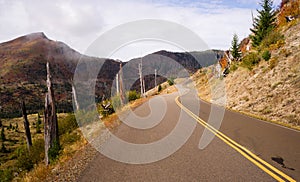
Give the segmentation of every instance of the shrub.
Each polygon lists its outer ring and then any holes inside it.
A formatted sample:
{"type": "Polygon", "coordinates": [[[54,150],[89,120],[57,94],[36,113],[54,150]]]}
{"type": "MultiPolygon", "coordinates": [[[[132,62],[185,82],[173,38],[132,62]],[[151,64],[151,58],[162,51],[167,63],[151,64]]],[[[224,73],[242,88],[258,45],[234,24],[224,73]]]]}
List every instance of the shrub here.
{"type": "Polygon", "coordinates": [[[2,169],[4,170],[0,170],[0,181],[3,182],[8,182],[12,181],[13,177],[13,173],[11,169],[2,169]]]}
{"type": "Polygon", "coordinates": [[[51,162],[53,162],[58,158],[59,154],[61,148],[58,141],[54,141],[53,144],[54,145],[50,147],[48,151],[48,155],[50,163],[51,162]]]}
{"type": "Polygon", "coordinates": [[[260,62],[260,58],[257,53],[251,52],[253,53],[250,53],[243,57],[242,62],[242,66],[249,69],[250,70],[252,70],[254,65],[258,64],[260,62]]]}
{"type": "Polygon", "coordinates": [[[238,65],[236,63],[232,63],[230,67],[230,72],[233,72],[237,70],[238,69],[238,65]]]}
{"type": "Polygon", "coordinates": [[[140,98],[140,96],[141,95],[137,94],[138,93],[134,90],[132,91],[127,92],[126,96],[129,102],[132,101],[133,101],[140,98]]]}
{"type": "Polygon", "coordinates": [[[170,86],[174,85],[174,78],[171,78],[167,80],[167,81],[169,85],[170,86]]]}
{"type": "Polygon", "coordinates": [[[265,61],[269,61],[271,57],[271,54],[269,50],[267,50],[262,53],[262,57],[265,61]]]}
{"type": "Polygon", "coordinates": [[[120,95],[115,95],[117,96],[114,96],[111,98],[112,102],[113,109],[116,110],[120,109],[121,107],[121,102],[120,95]]]}
{"type": "Polygon", "coordinates": [[[276,57],[272,58],[271,57],[269,64],[269,68],[272,69],[275,67],[276,67],[276,66],[278,63],[278,58],[276,57]]]}
{"type": "Polygon", "coordinates": [[[75,132],[71,132],[73,133],[68,133],[62,136],[62,140],[61,140],[64,145],[67,144],[72,144],[77,141],[81,138],[80,135],[79,135],[75,132]]]}
{"type": "Polygon", "coordinates": [[[161,92],[162,91],[162,87],[159,83],[158,90],[158,92],[161,92]]]}
{"type": "Polygon", "coordinates": [[[269,48],[271,46],[272,49],[276,49],[280,47],[284,44],[284,36],[277,31],[272,31],[268,33],[266,37],[262,40],[261,47],[262,49],[269,48]]]}
{"type": "Polygon", "coordinates": [[[65,118],[59,120],[58,125],[59,131],[59,135],[62,135],[63,134],[72,132],[74,129],[78,128],[78,125],[74,114],[69,113],[65,118]]]}
{"type": "Polygon", "coordinates": [[[44,141],[43,139],[39,139],[35,141],[34,140],[33,144],[30,149],[30,153],[28,152],[27,147],[26,145],[22,146],[15,150],[15,154],[17,157],[17,167],[22,169],[25,170],[31,170],[35,164],[37,164],[43,160],[45,155],[44,154],[44,141]]]}

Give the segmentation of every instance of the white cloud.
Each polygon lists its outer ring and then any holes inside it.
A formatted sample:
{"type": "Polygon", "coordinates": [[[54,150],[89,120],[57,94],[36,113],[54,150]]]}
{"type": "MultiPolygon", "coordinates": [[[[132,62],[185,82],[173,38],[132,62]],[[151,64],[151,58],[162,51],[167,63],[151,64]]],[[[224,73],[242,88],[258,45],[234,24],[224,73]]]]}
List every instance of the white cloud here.
{"type": "MultiPolygon", "coordinates": [[[[142,1],[125,0],[121,1],[114,0],[106,1],[97,1],[90,0],[85,2],[77,0],[71,1],[39,1],[35,0],[27,1],[13,1],[5,0],[0,2],[0,21],[1,25],[0,34],[0,42],[6,41],[21,35],[39,31],[43,31],[49,38],[62,41],[69,45],[73,48],[83,53],[90,44],[102,33],[118,25],[135,20],[146,19],[160,19],[172,21],[184,25],[196,33],[208,44],[210,48],[229,49],[233,33],[237,33],[241,39],[250,33],[249,29],[251,26],[251,8],[239,8],[226,4],[222,0],[209,1],[205,0],[196,2],[190,1],[142,1]]],[[[141,56],[139,51],[136,56],[141,56]]],[[[129,54],[123,57],[130,57],[129,54]]],[[[122,55],[118,54],[121,59],[122,55]]],[[[149,53],[149,50],[144,51],[149,53]]]]}

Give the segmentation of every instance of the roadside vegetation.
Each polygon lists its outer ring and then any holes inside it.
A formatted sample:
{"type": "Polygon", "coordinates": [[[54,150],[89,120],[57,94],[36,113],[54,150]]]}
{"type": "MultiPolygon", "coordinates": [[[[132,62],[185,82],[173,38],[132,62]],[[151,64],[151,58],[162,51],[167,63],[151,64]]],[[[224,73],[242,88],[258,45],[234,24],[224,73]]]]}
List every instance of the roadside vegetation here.
{"type": "Polygon", "coordinates": [[[203,99],[211,102],[213,95],[217,95],[218,93],[211,94],[211,89],[216,87],[217,80],[222,81],[226,84],[226,94],[227,102],[226,107],[235,111],[260,119],[283,125],[291,128],[300,129],[300,123],[299,96],[299,81],[300,77],[299,72],[300,66],[299,61],[300,55],[299,38],[300,16],[300,0],[290,1],[282,1],[280,9],[274,9],[273,5],[271,0],[262,0],[260,9],[252,27],[252,34],[240,42],[236,34],[233,35],[231,46],[228,54],[223,56],[224,61],[218,63],[222,66],[220,77],[216,75],[216,67],[203,68],[196,73],[193,77],[199,90],[199,96],[203,99]],[[225,65],[229,57],[231,61],[230,64],[225,65]]]}

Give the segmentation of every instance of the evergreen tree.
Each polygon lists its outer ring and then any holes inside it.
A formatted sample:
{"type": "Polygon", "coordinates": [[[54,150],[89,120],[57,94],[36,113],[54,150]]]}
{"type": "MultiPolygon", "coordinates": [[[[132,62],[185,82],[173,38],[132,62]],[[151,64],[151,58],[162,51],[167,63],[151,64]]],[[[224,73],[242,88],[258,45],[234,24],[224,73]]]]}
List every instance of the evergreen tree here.
{"type": "Polygon", "coordinates": [[[262,6],[262,10],[257,10],[258,12],[258,18],[257,16],[254,20],[253,27],[254,28],[250,29],[252,31],[253,35],[251,36],[250,37],[252,41],[252,45],[255,47],[258,47],[267,34],[272,31],[275,27],[275,19],[276,21],[275,13],[272,7],[273,5],[273,1],[271,0],[261,0],[263,1],[259,4],[262,6]]]}
{"type": "Polygon", "coordinates": [[[231,47],[231,51],[230,49],[232,55],[235,60],[239,60],[239,59],[241,56],[241,54],[239,50],[239,45],[238,41],[239,43],[238,35],[236,34],[234,34],[231,47]]]}
{"type": "Polygon", "coordinates": [[[3,126],[1,130],[0,137],[1,141],[5,141],[6,139],[4,131],[4,127],[3,126]]]}

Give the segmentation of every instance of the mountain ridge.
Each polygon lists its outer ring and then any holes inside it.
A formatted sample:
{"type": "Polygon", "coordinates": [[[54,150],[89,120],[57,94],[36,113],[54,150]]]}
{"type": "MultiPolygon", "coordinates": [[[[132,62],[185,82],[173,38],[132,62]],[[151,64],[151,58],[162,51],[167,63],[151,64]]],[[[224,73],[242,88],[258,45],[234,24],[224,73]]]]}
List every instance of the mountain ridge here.
{"type": "MultiPolygon", "coordinates": [[[[73,49],[63,42],[50,40],[43,32],[38,32],[22,36],[6,42],[0,43],[0,95],[2,110],[0,113],[1,117],[11,117],[20,115],[19,108],[19,101],[24,99],[31,114],[43,109],[44,94],[46,91],[46,62],[49,61],[52,73],[54,87],[58,103],[58,107],[59,112],[68,112],[72,111],[71,81],[79,61],[98,62],[105,63],[99,73],[96,85],[96,91],[95,96],[96,101],[100,101],[103,97],[108,98],[110,97],[114,79],[120,68],[119,61],[111,59],[93,57],[82,54],[73,49]]],[[[203,66],[189,53],[175,53],[163,50],[142,57],[144,66],[143,70],[148,71],[149,75],[145,75],[146,84],[146,91],[154,87],[154,66],[151,60],[155,60],[159,55],[161,60],[171,59],[183,66],[189,73],[193,73],[203,66]]],[[[137,67],[139,63],[140,57],[121,64],[124,66],[127,65],[132,70],[129,76],[136,77],[138,73],[137,67]]],[[[216,62],[216,54],[221,54],[223,51],[209,51],[200,54],[206,55],[205,59],[210,58],[211,60],[202,65],[212,64],[216,62]]],[[[129,89],[133,89],[139,91],[139,81],[137,78],[133,85],[129,89]]],[[[165,68],[157,71],[161,74],[166,74],[162,72],[175,72],[172,67],[171,70],[165,68]]],[[[158,77],[158,84],[167,80],[166,78],[158,77]]]]}

